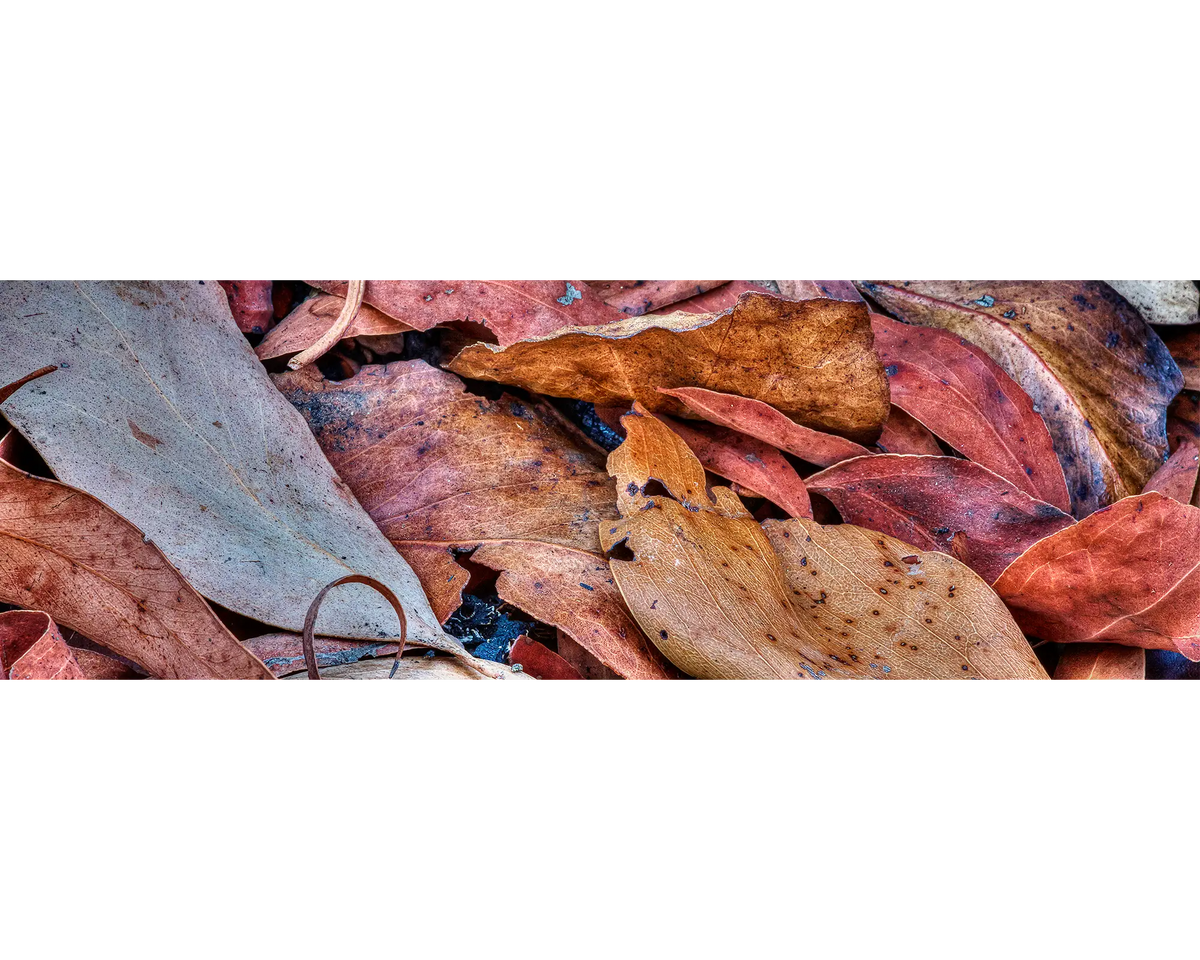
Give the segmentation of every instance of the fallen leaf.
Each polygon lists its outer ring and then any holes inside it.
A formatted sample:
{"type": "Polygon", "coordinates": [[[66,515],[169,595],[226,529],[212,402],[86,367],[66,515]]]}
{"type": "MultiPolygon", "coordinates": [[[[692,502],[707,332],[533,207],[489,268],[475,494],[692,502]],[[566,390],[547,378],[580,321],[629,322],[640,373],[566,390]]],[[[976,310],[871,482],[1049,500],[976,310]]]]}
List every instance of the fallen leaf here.
{"type": "Polygon", "coordinates": [[[611,307],[631,316],[639,316],[703,294],[725,284],[730,281],[587,281],[588,285],[611,307]]]}
{"type": "Polygon", "coordinates": [[[468,393],[458,377],[417,360],[365,367],[355,377],[339,382],[326,381],[312,369],[280,374],[275,381],[282,394],[303,413],[325,454],[380,529],[413,565],[440,613],[457,608],[466,576],[449,551],[470,550],[485,542],[551,543],[600,554],[596,522],[614,515],[613,484],[603,466],[602,453],[578,442],[547,405],[527,403],[505,395],[494,401],[468,393]]]}
{"type": "Polygon", "coordinates": [[[796,423],[770,405],[759,400],[693,387],[660,390],[685,404],[690,412],[714,423],[768,443],[801,459],[820,466],[829,466],[841,460],[869,454],[868,448],[838,436],[813,430],[796,423]]]}
{"type": "MultiPolygon", "coordinates": [[[[40,453],[59,478],[94,495],[142,529],[193,587],[222,606],[271,626],[299,632],[306,607],[319,587],[349,573],[364,573],[390,585],[404,600],[413,641],[454,652],[462,645],[441,631],[415,576],[333,472],[304,421],[282,398],[231,318],[225,296],[215,283],[9,283],[0,284],[0,330],[10,367],[21,371],[57,364],[59,371],[23,388],[3,405],[4,413],[40,453]],[[34,325],[24,318],[40,313],[34,325]]],[[[356,586],[327,603],[317,630],[324,635],[375,640],[394,636],[395,618],[388,604],[368,589],[356,586]]]]}
{"type": "MultiPolygon", "coordinates": [[[[367,281],[363,300],[388,316],[423,331],[439,326],[458,326],[475,335],[492,336],[503,346],[528,338],[547,335],[565,327],[599,325],[619,320],[625,315],[604,303],[601,297],[581,281],[367,281]]],[[[345,297],[347,281],[307,281],[325,292],[345,297]]]]}
{"type": "Polygon", "coordinates": [[[1106,281],[1136,309],[1147,322],[1156,324],[1177,325],[1200,323],[1200,289],[1193,280],[1161,281],[1106,281]]]}
{"type": "Polygon", "coordinates": [[[925,426],[898,407],[892,404],[887,422],[875,446],[882,453],[942,456],[943,451],[936,438],[925,426]]]}
{"type": "MultiPolygon", "coordinates": [[[[307,667],[300,635],[292,633],[274,633],[243,640],[244,647],[262,661],[275,677],[279,678],[299,672],[304,673],[307,667]]],[[[398,645],[394,643],[366,642],[317,637],[313,640],[318,668],[348,664],[367,658],[394,658],[398,645]]]]}
{"type": "Polygon", "coordinates": [[[1051,505],[1033,498],[979,464],[957,458],[884,454],[844,461],[806,479],[810,491],[830,499],[846,522],[887,534],[924,549],[951,553],[951,542],[958,533],[965,534],[965,555],[959,558],[990,583],[1033,543],[1075,523],[1070,516],[1051,505]]]}
{"type": "Polygon", "coordinates": [[[1078,644],[1065,647],[1056,666],[1054,680],[1141,680],[1146,678],[1146,651],[1141,648],[1123,646],[1116,644],[1078,644]]]}
{"type": "MultiPolygon", "coordinates": [[[[313,345],[340,315],[345,303],[343,298],[325,295],[310,298],[299,305],[267,335],[254,351],[262,361],[297,354],[313,345]]],[[[363,305],[342,338],[357,338],[394,337],[413,329],[408,325],[389,317],[372,307],[363,305]]]]}
{"type": "Polygon", "coordinates": [[[776,282],[782,296],[795,300],[828,298],[853,302],[863,300],[852,281],[796,281],[780,280],[776,282]]]}
{"type": "Polygon", "coordinates": [[[92,650],[72,646],[71,651],[86,680],[121,680],[144,679],[144,675],[137,672],[121,661],[92,650]]]}
{"type": "Polygon", "coordinates": [[[947,329],[981,348],[1023,388],[1046,423],[1065,474],[1075,516],[1080,517],[1141,489],[1162,461],[1167,445],[1165,426],[1166,408],[1183,383],[1177,367],[1159,338],[1132,308],[1103,283],[1088,281],[1021,282],[1017,281],[878,281],[862,285],[872,298],[908,322],[947,329]]]}
{"type": "Polygon", "coordinates": [[[1026,633],[1044,640],[1068,643],[1105,641],[1151,649],[1174,649],[1195,661],[1200,660],[1200,510],[1155,492],[1124,499],[1033,545],[1005,570],[993,586],[1026,633]]]}
{"type": "Polygon", "coordinates": [[[560,655],[587,680],[619,680],[623,679],[620,675],[607,667],[559,628],[557,632],[558,651],[560,655]]]}
{"type": "Polygon", "coordinates": [[[511,664],[521,667],[522,672],[539,680],[582,680],[583,678],[576,669],[556,653],[545,646],[522,635],[515,640],[510,651],[509,659],[511,664]]]}
{"type": "MultiPolygon", "coordinates": [[[[514,672],[502,665],[468,656],[464,658],[422,655],[417,654],[402,657],[398,662],[392,658],[380,659],[365,659],[352,663],[320,668],[321,680],[486,680],[490,679],[511,680],[533,680],[534,678],[521,671],[514,672]]],[[[306,680],[304,672],[285,676],[284,680],[306,680]]]]}
{"type": "Polygon", "coordinates": [[[641,407],[625,418],[628,439],[609,456],[609,468],[617,479],[621,520],[601,530],[606,548],[626,543],[636,559],[610,561],[614,576],[630,608],[648,636],[684,671],[699,678],[897,678],[901,676],[1045,676],[1011,617],[979,578],[950,558],[921,557],[906,544],[846,526],[823,528],[809,520],[769,521],[764,532],[728,488],[705,489],[703,468],[676,436],[641,407]],[[651,479],[663,484],[667,495],[647,494],[651,479]],[[867,557],[878,570],[864,577],[860,572],[867,557]],[[907,556],[906,574],[895,564],[907,556]],[[815,579],[838,592],[813,586],[815,579]]]}
{"type": "Polygon", "coordinates": [[[875,344],[888,376],[892,404],[910,415],[963,455],[989,469],[1030,495],[1068,512],[1070,505],[1065,479],[1048,431],[1028,395],[986,353],[956,335],[940,329],[900,323],[872,313],[875,344]]]}
{"type": "Polygon", "coordinates": [[[1200,394],[1190,391],[1182,391],[1172,403],[1168,411],[1167,430],[1170,450],[1174,453],[1183,442],[1190,441],[1200,447],[1200,394]]]}
{"type": "Polygon", "coordinates": [[[1184,388],[1188,390],[1200,390],[1200,328],[1192,327],[1176,327],[1158,331],[1160,336],[1181,371],[1184,388]]]}
{"type": "Polygon", "coordinates": [[[759,293],[770,292],[760,284],[748,281],[730,281],[716,288],[651,312],[656,315],[666,315],[677,312],[682,312],[698,314],[717,313],[730,309],[735,306],[740,294],[747,292],[759,293]]]}
{"type": "Polygon", "coordinates": [[[866,442],[876,440],[888,410],[886,377],[876,356],[866,306],[830,300],[789,301],[763,294],[746,293],[731,311],[710,315],[674,314],[663,317],[633,317],[600,327],[571,328],[502,348],[483,343],[466,347],[448,366],[463,376],[512,384],[540,393],[584,400],[603,406],[627,405],[635,399],[650,410],[686,416],[687,406],[656,389],[693,386],[760,399],[807,426],[866,442]]]}
{"type": "Polygon", "coordinates": [[[823,526],[808,520],[768,521],[763,527],[782,563],[797,607],[809,618],[810,628],[823,634],[828,655],[820,667],[825,671],[849,669],[873,677],[893,679],[1046,679],[1045,670],[1006,608],[982,579],[952,557],[938,552],[922,552],[897,539],[849,524],[823,526]]]}
{"type": "Polygon", "coordinates": [[[1148,482],[1143,492],[1156,492],[1186,504],[1191,504],[1196,490],[1198,473],[1200,469],[1200,451],[1195,443],[1186,439],[1148,482]]]}
{"type": "Polygon", "coordinates": [[[812,518],[812,505],[804,482],[794,468],[775,447],[763,441],[724,427],[714,426],[698,429],[675,419],[664,417],[664,421],[685,443],[706,469],[733,482],[753,496],[763,497],[783,508],[790,516],[812,518]]]}
{"type": "Polygon", "coordinates": [[[273,281],[218,281],[219,285],[225,290],[232,315],[239,329],[244,333],[257,334],[267,333],[274,324],[274,309],[272,295],[273,281]]]}
{"type": "Polygon", "coordinates": [[[648,640],[626,608],[605,558],[592,553],[553,544],[485,542],[472,556],[472,561],[501,572],[495,584],[498,596],[541,621],[556,626],[600,662],[620,676],[631,679],[676,679],[680,674],[648,640]]]}
{"type": "Polygon", "coordinates": [[[59,624],[74,629],[161,678],[270,678],[269,670],[240,644],[155,545],[144,538],[142,532],[91,495],[52,480],[34,477],[6,463],[0,463],[0,601],[44,610],[59,624]]]}
{"type": "Polygon", "coordinates": [[[44,612],[29,610],[16,610],[0,613],[0,680],[63,680],[86,679],[71,650],[64,641],[53,619],[44,612]]]}

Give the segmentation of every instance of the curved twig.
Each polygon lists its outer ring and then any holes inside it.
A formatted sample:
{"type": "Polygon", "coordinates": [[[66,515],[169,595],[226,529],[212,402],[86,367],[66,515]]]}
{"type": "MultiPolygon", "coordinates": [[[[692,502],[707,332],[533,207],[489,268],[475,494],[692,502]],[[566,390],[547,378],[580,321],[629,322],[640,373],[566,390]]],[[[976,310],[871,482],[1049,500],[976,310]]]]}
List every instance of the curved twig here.
{"type": "MultiPolygon", "coordinates": [[[[393,592],[385,585],[376,579],[362,575],[351,575],[337,580],[324,587],[313,600],[306,615],[302,637],[303,654],[307,667],[308,678],[312,680],[320,679],[314,647],[314,634],[315,622],[322,602],[327,593],[333,588],[344,584],[357,583],[369,586],[382,595],[389,603],[398,616],[401,628],[396,660],[397,665],[404,650],[407,634],[407,621],[402,605],[393,592]]],[[[392,671],[393,676],[397,668],[394,664],[392,671]]]]}
{"type": "Polygon", "coordinates": [[[0,404],[8,399],[21,387],[30,382],[57,370],[57,366],[52,365],[44,367],[27,375],[16,381],[0,388],[0,404]]]}
{"type": "Polygon", "coordinates": [[[330,327],[317,341],[291,359],[288,364],[289,369],[296,370],[320,358],[337,344],[357,315],[362,304],[366,281],[350,280],[348,284],[346,301],[339,315],[330,327]]]}

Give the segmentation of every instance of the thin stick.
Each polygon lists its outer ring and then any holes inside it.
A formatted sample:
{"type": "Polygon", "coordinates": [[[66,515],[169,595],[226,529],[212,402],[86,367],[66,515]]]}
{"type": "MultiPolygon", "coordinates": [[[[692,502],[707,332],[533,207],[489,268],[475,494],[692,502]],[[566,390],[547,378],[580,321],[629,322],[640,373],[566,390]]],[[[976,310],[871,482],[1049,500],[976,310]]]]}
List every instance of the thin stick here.
{"type": "Polygon", "coordinates": [[[365,288],[365,281],[352,281],[348,282],[346,301],[338,317],[326,332],[314,343],[291,359],[288,364],[289,369],[296,370],[315,361],[324,355],[338,343],[357,315],[361,306],[365,288]]]}
{"type": "Polygon", "coordinates": [[[407,633],[407,623],[403,608],[395,594],[384,584],[373,578],[361,575],[351,575],[332,582],[326,586],[316,595],[306,615],[302,637],[303,654],[306,662],[308,678],[312,680],[320,679],[314,647],[314,634],[315,622],[322,602],[327,593],[333,588],[344,584],[357,583],[369,586],[382,595],[389,603],[398,616],[400,624],[400,637],[396,657],[397,663],[404,650],[407,633]]]}
{"type": "Polygon", "coordinates": [[[14,382],[0,388],[0,404],[8,399],[21,387],[30,382],[57,370],[58,366],[46,366],[25,376],[14,382]]]}

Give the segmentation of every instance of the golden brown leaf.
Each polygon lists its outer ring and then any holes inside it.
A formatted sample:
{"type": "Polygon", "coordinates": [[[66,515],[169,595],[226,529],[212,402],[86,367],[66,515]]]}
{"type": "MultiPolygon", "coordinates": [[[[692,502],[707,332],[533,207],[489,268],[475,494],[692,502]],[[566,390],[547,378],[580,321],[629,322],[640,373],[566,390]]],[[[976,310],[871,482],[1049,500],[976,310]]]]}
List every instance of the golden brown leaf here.
{"type": "Polygon", "coordinates": [[[730,312],[705,315],[683,314],[629,318],[599,327],[565,329],[548,336],[521,341],[505,348],[479,343],[465,348],[448,366],[462,376],[517,385],[546,395],[577,398],[606,406],[626,405],[635,400],[651,410],[687,417],[687,407],[675,398],[658,392],[657,387],[698,387],[762,400],[804,425],[867,443],[876,439],[888,412],[887,381],[875,352],[866,305],[830,300],[789,301],[765,294],[745,293],[730,312]]]}

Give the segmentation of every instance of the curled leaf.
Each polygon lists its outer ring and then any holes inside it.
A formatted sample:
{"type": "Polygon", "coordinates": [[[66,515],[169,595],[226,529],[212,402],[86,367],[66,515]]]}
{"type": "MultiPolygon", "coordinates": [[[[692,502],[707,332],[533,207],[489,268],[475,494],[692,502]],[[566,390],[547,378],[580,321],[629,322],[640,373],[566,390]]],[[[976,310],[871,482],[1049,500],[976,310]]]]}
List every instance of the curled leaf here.
{"type": "Polygon", "coordinates": [[[1151,649],[1176,650],[1193,661],[1200,660],[1200,510],[1154,492],[1120,501],[1039,542],[1014,561],[993,584],[1025,632],[1040,639],[1066,643],[1109,642],[1151,649]]]}
{"type": "Polygon", "coordinates": [[[1076,518],[1140,490],[1161,463],[1167,446],[1165,423],[1166,408],[1183,383],[1179,371],[1159,337],[1122,298],[1104,283],[1085,281],[878,281],[861,285],[872,298],[907,322],[946,329],[981,348],[1023,388],[1046,423],[1065,475],[1076,518]]]}
{"type": "Polygon", "coordinates": [[[1072,518],[1050,504],[1035,499],[982,466],[959,458],[886,454],[844,461],[807,479],[808,489],[829,499],[848,523],[879,531],[925,549],[956,555],[989,583],[1033,543],[1073,524],[1072,518]]]}
{"type": "Polygon", "coordinates": [[[874,346],[865,304],[823,300],[793,302],[764,294],[746,293],[729,312],[708,315],[674,314],[663,317],[634,317],[599,327],[571,328],[503,348],[479,343],[465,348],[448,366],[462,376],[511,384],[548,395],[580,399],[604,406],[626,405],[635,400],[654,411],[686,415],[686,406],[656,387],[697,387],[760,399],[807,426],[866,442],[875,440],[888,411],[887,386],[874,346]]]}
{"type": "Polygon", "coordinates": [[[44,612],[28,610],[16,610],[0,613],[0,679],[30,679],[61,680],[86,679],[84,674],[51,617],[44,612]]]}

